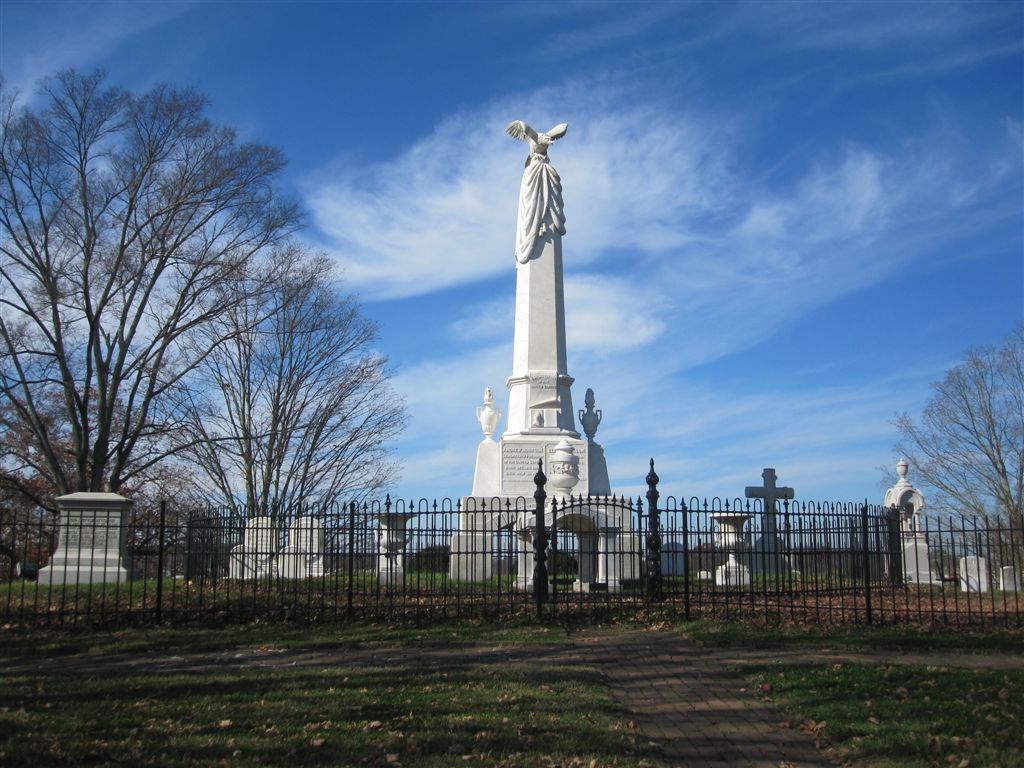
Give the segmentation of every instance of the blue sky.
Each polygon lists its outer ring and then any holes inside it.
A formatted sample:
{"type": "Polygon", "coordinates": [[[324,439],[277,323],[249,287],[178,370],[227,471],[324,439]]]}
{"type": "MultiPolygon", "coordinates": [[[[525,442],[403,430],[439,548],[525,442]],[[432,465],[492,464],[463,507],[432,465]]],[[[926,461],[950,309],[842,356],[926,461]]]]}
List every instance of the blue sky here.
{"type": "Polygon", "coordinates": [[[605,415],[597,438],[605,447],[614,489],[639,494],[648,457],[655,458],[665,494],[737,496],[770,465],[801,499],[881,499],[881,467],[895,464],[893,413],[920,411],[937,379],[972,345],[998,343],[1024,315],[1024,11],[1023,3],[387,3],[61,3],[4,1],[0,6],[0,72],[30,98],[36,80],[63,67],[106,68],[112,81],[136,90],[164,80],[196,87],[210,97],[212,118],[236,126],[243,137],[279,146],[291,160],[283,182],[309,215],[305,239],[333,255],[347,284],[382,328],[380,347],[395,363],[395,385],[408,402],[411,423],[395,449],[405,469],[394,491],[404,497],[468,494],[480,432],[473,412],[489,384],[502,411],[511,364],[515,214],[524,148],[502,132],[513,118],[544,128],[567,121],[569,134],[550,151],[563,182],[568,231],[564,241],[569,364],[577,409],[591,386],[605,415]]]}

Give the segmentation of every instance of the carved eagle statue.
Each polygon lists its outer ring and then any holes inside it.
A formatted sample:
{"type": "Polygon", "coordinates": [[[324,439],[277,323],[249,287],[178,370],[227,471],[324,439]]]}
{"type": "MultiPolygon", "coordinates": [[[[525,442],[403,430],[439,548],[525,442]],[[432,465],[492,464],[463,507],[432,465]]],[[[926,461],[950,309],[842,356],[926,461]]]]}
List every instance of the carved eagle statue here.
{"type": "MultiPolygon", "coordinates": [[[[534,153],[546,158],[548,146],[565,135],[569,126],[565,123],[559,124],[545,132],[539,134],[523,121],[517,120],[510,123],[506,129],[506,133],[516,139],[528,141],[531,157],[534,153]]],[[[530,164],[530,156],[527,156],[526,165],[530,164]]]]}

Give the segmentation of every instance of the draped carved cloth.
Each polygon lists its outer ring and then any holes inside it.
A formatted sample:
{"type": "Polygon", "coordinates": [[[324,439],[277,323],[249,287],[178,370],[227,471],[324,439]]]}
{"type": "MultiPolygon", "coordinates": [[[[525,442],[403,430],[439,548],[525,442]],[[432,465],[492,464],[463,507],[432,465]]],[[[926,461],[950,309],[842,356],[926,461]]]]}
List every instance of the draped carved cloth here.
{"type": "Polygon", "coordinates": [[[550,164],[546,156],[538,153],[532,153],[523,174],[519,204],[515,256],[518,263],[526,263],[530,258],[537,241],[552,232],[564,235],[566,231],[560,177],[556,171],[550,164]]]}

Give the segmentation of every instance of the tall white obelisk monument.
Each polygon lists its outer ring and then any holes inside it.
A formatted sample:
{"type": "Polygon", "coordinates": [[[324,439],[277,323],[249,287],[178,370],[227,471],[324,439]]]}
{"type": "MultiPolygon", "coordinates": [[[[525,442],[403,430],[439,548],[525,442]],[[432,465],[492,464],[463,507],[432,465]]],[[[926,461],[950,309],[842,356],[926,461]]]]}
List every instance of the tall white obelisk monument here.
{"type": "Polygon", "coordinates": [[[508,125],[507,133],[530,144],[521,186],[516,235],[515,258],[517,277],[512,374],[507,381],[509,393],[506,429],[497,443],[490,438],[500,414],[494,410],[489,390],[478,413],[485,436],[479,447],[472,498],[532,496],[539,458],[546,465],[558,445],[561,459],[567,450],[578,458],[578,479],[570,490],[574,495],[610,495],[610,490],[603,450],[592,440],[601,416],[593,408],[593,395],[588,393],[587,410],[579,412],[585,423],[587,438],[582,440],[576,426],[571,391],[574,380],[568,373],[567,366],[562,251],[562,238],[566,231],[560,178],[546,155],[550,145],[567,133],[565,123],[539,134],[520,120],[508,125]]]}

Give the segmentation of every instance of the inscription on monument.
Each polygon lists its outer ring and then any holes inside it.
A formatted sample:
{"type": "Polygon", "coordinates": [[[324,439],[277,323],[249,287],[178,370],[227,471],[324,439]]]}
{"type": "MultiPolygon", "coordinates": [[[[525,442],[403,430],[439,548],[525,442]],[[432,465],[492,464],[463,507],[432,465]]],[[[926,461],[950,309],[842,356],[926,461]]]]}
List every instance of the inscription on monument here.
{"type": "MultiPolygon", "coordinates": [[[[502,492],[506,494],[531,494],[534,489],[533,479],[537,471],[538,459],[544,458],[545,473],[549,471],[549,455],[554,449],[556,442],[526,441],[502,442],[502,492]]],[[[587,477],[587,456],[586,443],[573,441],[576,455],[580,457],[579,470],[579,479],[582,487],[586,487],[587,477]]]]}
{"type": "Polygon", "coordinates": [[[511,443],[507,442],[502,444],[502,478],[503,482],[528,480],[532,482],[538,466],[537,461],[544,456],[544,443],[511,443]]]}
{"type": "Polygon", "coordinates": [[[70,514],[63,527],[61,536],[62,544],[65,549],[101,549],[112,548],[117,545],[118,520],[100,516],[94,518],[89,516],[79,516],[70,514]]]}

